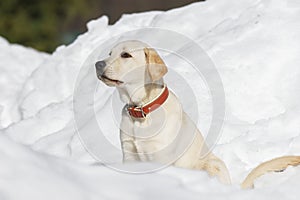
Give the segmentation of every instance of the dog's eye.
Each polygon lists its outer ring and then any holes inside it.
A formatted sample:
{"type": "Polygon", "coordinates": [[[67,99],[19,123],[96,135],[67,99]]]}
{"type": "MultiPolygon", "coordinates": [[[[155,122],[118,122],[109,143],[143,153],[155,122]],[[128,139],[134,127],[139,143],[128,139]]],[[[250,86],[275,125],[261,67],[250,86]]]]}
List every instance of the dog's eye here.
{"type": "Polygon", "coordinates": [[[124,58],[128,58],[132,57],[129,53],[125,52],[123,52],[122,54],[121,52],[121,57],[124,58]]]}

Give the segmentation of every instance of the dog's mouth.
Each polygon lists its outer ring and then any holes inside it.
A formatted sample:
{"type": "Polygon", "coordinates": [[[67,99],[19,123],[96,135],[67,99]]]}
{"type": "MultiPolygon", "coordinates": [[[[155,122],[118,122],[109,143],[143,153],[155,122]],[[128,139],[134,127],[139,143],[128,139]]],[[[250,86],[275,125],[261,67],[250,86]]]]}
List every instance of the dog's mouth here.
{"type": "Polygon", "coordinates": [[[108,81],[116,84],[119,85],[125,82],[122,82],[122,81],[109,78],[107,76],[103,75],[101,75],[101,80],[105,80],[103,81],[107,80],[108,81]]]}

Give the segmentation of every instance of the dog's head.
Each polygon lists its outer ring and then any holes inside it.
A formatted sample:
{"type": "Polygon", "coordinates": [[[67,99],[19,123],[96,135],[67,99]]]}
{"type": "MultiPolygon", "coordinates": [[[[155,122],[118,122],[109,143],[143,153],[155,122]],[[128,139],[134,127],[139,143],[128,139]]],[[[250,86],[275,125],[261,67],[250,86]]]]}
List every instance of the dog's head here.
{"type": "Polygon", "coordinates": [[[139,41],[125,41],[115,46],[111,51],[108,58],[104,60],[95,63],[96,69],[97,77],[107,85],[110,86],[123,87],[127,85],[134,85],[143,84],[160,80],[167,72],[167,68],[165,64],[160,57],[156,51],[145,44],[139,41]]]}

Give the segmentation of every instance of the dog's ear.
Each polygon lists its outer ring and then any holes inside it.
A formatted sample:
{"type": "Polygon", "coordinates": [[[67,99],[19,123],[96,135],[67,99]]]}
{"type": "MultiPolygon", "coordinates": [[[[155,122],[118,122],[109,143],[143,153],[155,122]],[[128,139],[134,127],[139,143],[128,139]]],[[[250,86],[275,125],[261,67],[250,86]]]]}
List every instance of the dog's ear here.
{"type": "Polygon", "coordinates": [[[152,80],[152,81],[156,81],[163,77],[167,72],[168,70],[165,64],[156,51],[152,48],[144,48],[145,55],[146,57],[147,69],[149,73],[152,80]]]}

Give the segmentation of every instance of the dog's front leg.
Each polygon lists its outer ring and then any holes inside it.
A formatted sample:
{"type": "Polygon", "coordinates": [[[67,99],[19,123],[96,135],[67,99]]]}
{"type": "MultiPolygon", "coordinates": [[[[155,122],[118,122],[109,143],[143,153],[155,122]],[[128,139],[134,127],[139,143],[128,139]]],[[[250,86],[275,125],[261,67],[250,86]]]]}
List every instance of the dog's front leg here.
{"type": "Polygon", "coordinates": [[[136,147],[133,141],[133,138],[128,136],[127,134],[126,136],[124,132],[123,135],[121,130],[121,144],[123,156],[123,163],[127,162],[140,161],[137,151],[136,147]]]}
{"type": "Polygon", "coordinates": [[[121,146],[123,157],[123,163],[125,162],[129,162],[138,161],[140,160],[137,151],[137,149],[134,143],[134,138],[132,137],[133,133],[133,123],[131,119],[128,115],[126,110],[124,106],[122,113],[122,118],[120,126],[120,138],[121,146]]]}

